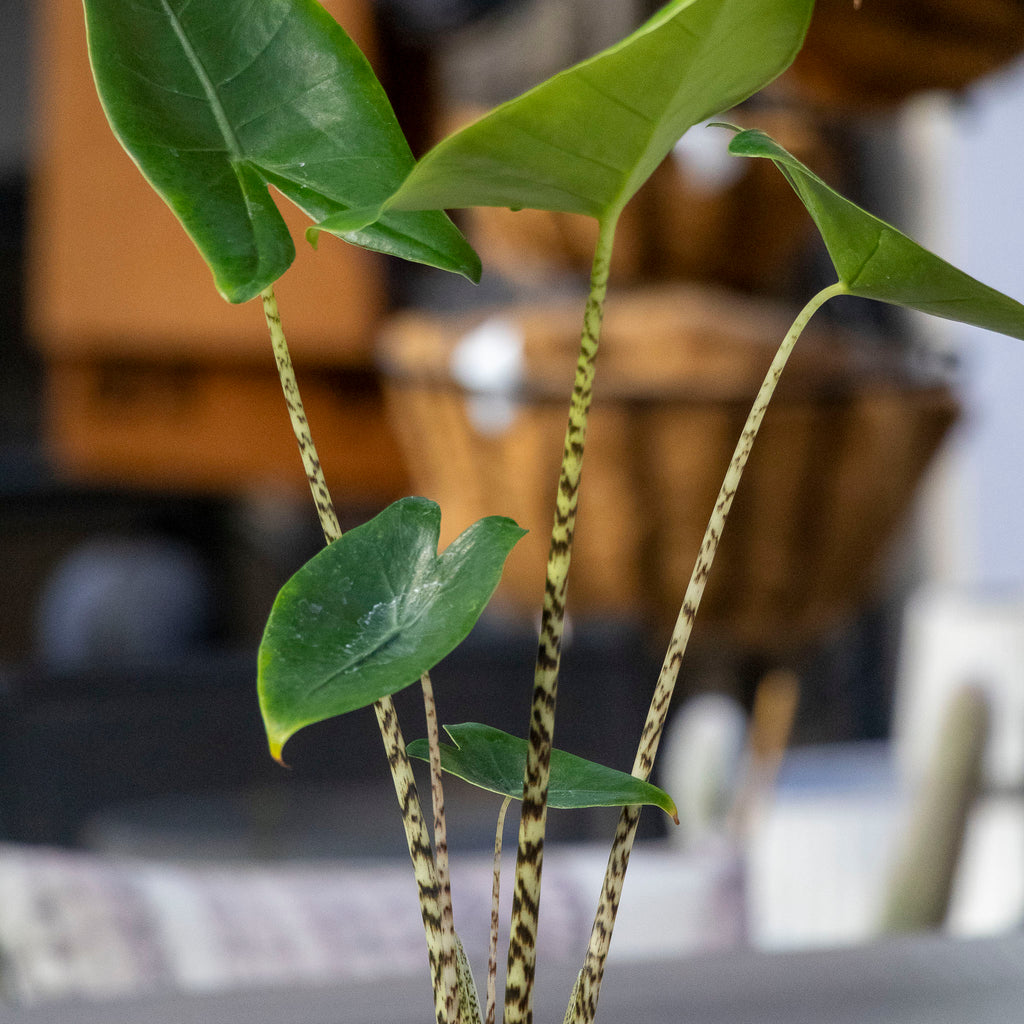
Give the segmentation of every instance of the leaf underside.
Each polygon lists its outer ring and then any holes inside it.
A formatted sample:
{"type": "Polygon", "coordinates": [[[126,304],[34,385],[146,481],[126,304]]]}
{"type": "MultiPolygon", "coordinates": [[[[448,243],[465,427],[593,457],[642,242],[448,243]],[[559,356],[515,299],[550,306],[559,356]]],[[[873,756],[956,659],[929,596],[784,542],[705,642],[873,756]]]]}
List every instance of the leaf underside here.
{"type": "MultiPolygon", "coordinates": [[[[477,787],[501,795],[521,799],[528,741],[478,722],[443,727],[455,745],[440,744],[442,768],[477,787]]],[[[555,748],[551,754],[551,770],[548,804],[554,808],[566,809],[605,806],[650,805],[659,807],[675,819],[677,809],[668,794],[648,782],[555,748]]],[[[407,748],[410,756],[429,761],[428,741],[422,739],[411,742],[407,748]]]]}
{"type": "MultiPolygon", "coordinates": [[[[366,59],[346,33],[315,0],[132,0],[84,0],[90,57],[99,96],[114,133],[156,191],[172,209],[211,268],[219,292],[232,303],[252,298],[287,270],[295,256],[294,243],[267,187],[272,184],[316,221],[353,206],[382,202],[407,175],[415,162],[384,93],[366,59]]],[[[358,245],[479,278],[479,260],[455,227],[437,208],[427,212],[387,214],[381,221],[346,239],[358,245]]]]}
{"type": "Polygon", "coordinates": [[[281,589],[270,613],[258,655],[258,696],[272,754],[278,760],[285,741],[301,727],[364,707],[415,682],[464,639],[492,596],[509,551],[525,532],[509,519],[491,516],[476,522],[439,555],[440,510],[436,504],[421,498],[407,498],[394,503],[369,522],[350,531],[309,560],[281,589]]]}
{"type": "Polygon", "coordinates": [[[1024,340],[1024,305],[977,280],[938,257],[889,224],[847,200],[762,131],[733,129],[739,133],[731,140],[729,150],[738,156],[770,158],[787,178],[818,227],[839,278],[849,294],[902,306],[1024,340]]]}
{"type": "Polygon", "coordinates": [[[383,209],[457,208],[481,205],[532,208],[586,214],[601,220],[614,217],[690,127],[752,95],[789,66],[803,42],[814,0],[760,0],[754,18],[750,0],[674,0],[623,41],[548,80],[445,139],[423,157],[385,206],[352,211],[320,224],[320,228],[337,231],[371,221],[383,209]]]}

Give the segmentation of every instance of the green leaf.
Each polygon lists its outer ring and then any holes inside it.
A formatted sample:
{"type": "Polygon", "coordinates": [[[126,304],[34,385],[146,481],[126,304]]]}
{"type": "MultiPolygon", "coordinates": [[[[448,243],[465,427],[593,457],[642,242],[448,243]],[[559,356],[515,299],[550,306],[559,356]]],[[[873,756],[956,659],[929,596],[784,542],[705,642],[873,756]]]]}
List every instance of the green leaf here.
{"type": "Polygon", "coordinates": [[[437,552],[441,516],[437,504],[422,498],[407,498],[394,503],[370,521],[352,530],[313,557],[284,585],[273,605],[259,651],[258,689],[260,705],[272,754],[279,761],[286,740],[304,726],[360,708],[410,685],[465,639],[496,588],[507,555],[525,532],[507,517],[488,517],[472,525],[439,556],[437,552]]]}
{"type": "MultiPolygon", "coordinates": [[[[492,727],[477,723],[443,726],[455,745],[440,744],[442,768],[477,787],[521,800],[528,741],[492,727]]],[[[634,776],[595,763],[558,749],[552,749],[548,805],[561,809],[606,806],[647,805],[658,806],[677,821],[676,807],[668,794],[651,784],[634,776]]],[[[407,749],[410,756],[429,761],[428,740],[418,739],[410,743],[407,749]]]]}
{"type": "MultiPolygon", "coordinates": [[[[791,64],[803,41],[814,0],[674,0],[622,42],[557,75],[442,141],[422,158],[385,208],[392,209],[456,208],[480,205],[542,209],[587,214],[600,220],[613,219],[688,128],[752,95],[791,64]]],[[[372,221],[380,207],[342,214],[317,226],[339,232],[372,221]]]]}
{"type": "Polygon", "coordinates": [[[789,181],[817,225],[840,280],[849,294],[890,303],[1024,339],[1024,305],[958,270],[893,227],[841,196],[765,133],[728,126],[739,133],[730,141],[729,151],[739,156],[770,158],[789,181]]]}
{"type": "MultiPolygon", "coordinates": [[[[99,96],[116,136],[152,185],[177,216],[211,268],[219,292],[232,303],[252,298],[286,271],[295,255],[292,239],[267,187],[272,184],[316,221],[350,207],[382,202],[404,179],[415,162],[383,90],[360,50],[316,0],[259,0],[84,0],[90,57],[99,96]]],[[[424,213],[393,213],[347,240],[366,247],[457,272],[477,280],[480,261],[453,224],[436,207],[424,213]]]]}

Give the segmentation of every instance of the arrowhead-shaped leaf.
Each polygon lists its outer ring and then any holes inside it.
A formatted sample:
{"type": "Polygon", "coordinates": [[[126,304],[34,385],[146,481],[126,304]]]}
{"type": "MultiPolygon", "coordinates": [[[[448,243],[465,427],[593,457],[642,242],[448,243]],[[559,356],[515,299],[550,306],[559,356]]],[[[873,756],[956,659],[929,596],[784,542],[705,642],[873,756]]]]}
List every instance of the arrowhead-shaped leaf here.
{"type": "Polygon", "coordinates": [[[421,498],[407,498],[394,503],[369,522],[355,528],[317,554],[286,583],[275,600],[259,650],[258,697],[272,753],[279,761],[285,741],[304,726],[364,707],[415,682],[465,638],[492,596],[508,553],[525,532],[508,518],[489,517],[476,522],[438,556],[441,512],[436,504],[421,498]]]}
{"type": "MultiPolygon", "coordinates": [[[[528,741],[492,727],[477,723],[443,726],[455,745],[440,744],[443,769],[480,788],[521,800],[528,741]]],[[[562,809],[605,806],[650,805],[659,807],[676,820],[677,813],[674,803],[667,793],[640,778],[595,763],[555,748],[551,754],[551,769],[548,805],[562,809]]],[[[408,755],[429,761],[428,743],[424,738],[408,744],[408,755]]]]}
{"type": "Polygon", "coordinates": [[[929,251],[893,227],[842,197],[776,142],[759,130],[740,131],[730,142],[729,151],[740,156],[770,158],[790,182],[819,229],[840,280],[850,294],[911,308],[930,314],[1024,339],[1024,305],[967,275],[929,251]]]}
{"type": "MultiPolygon", "coordinates": [[[[405,210],[483,206],[525,207],[586,214],[601,220],[614,217],[690,127],[752,95],[791,64],[803,41],[814,0],[675,0],[622,42],[557,75],[442,141],[422,158],[384,209],[405,210]]],[[[342,231],[373,220],[380,208],[339,215],[318,226],[327,230],[342,231]]]]}
{"type": "MultiPolygon", "coordinates": [[[[316,0],[134,0],[85,0],[90,57],[99,95],[114,132],[151,184],[175,213],[212,269],[218,290],[232,303],[250,299],[283,274],[294,258],[294,244],[266,186],[272,184],[316,221],[350,207],[382,202],[406,176],[415,162],[384,92],[359,49],[316,0]]],[[[352,243],[479,278],[479,259],[446,216],[436,206],[424,213],[389,213],[382,221],[348,238],[352,243]]]]}

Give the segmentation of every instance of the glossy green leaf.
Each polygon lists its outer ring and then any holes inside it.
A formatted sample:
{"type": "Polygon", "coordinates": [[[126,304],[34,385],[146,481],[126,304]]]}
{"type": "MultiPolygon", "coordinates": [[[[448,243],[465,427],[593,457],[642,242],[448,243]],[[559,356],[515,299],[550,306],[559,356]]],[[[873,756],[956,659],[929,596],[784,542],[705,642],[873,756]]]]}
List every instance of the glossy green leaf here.
{"type": "MultiPolygon", "coordinates": [[[[521,799],[528,741],[492,727],[477,723],[443,726],[455,745],[440,744],[442,769],[478,787],[502,795],[521,799]]],[[[562,809],[604,806],[649,805],[658,807],[677,820],[676,807],[670,796],[659,788],[632,775],[603,766],[558,749],[552,749],[548,805],[562,809]]],[[[408,755],[429,761],[428,741],[419,738],[408,745],[408,755]]]]}
{"type": "MultiPolygon", "coordinates": [[[[384,208],[405,210],[483,206],[526,207],[590,215],[601,220],[614,218],[689,127],[749,97],[790,65],[803,41],[814,0],[674,0],[622,42],[557,75],[442,141],[423,157],[384,208]]],[[[318,227],[339,232],[374,219],[380,207],[338,215],[318,227]]]]}
{"type": "Polygon", "coordinates": [[[787,178],[818,227],[839,278],[849,294],[890,303],[1024,339],[1024,305],[974,279],[919,245],[894,227],[845,199],[767,135],[757,130],[732,129],[739,133],[731,140],[729,150],[738,156],[770,158],[787,178]]]}
{"type": "MultiPolygon", "coordinates": [[[[382,202],[404,179],[415,162],[385,94],[360,50],[316,0],[259,0],[84,0],[90,57],[100,98],[116,136],[152,185],[177,216],[212,270],[217,288],[228,301],[242,302],[256,295],[285,271],[294,258],[294,244],[267,187],[272,184],[316,221],[350,207],[382,202]]],[[[390,213],[378,223],[346,238],[355,244],[458,272],[476,280],[480,261],[451,222],[436,207],[421,213],[390,213]]]]}
{"type": "Polygon", "coordinates": [[[258,699],[273,756],[279,760],[284,742],[300,728],[368,705],[413,683],[465,639],[498,584],[506,556],[525,532],[507,517],[489,517],[476,522],[438,556],[440,509],[424,498],[407,498],[394,503],[369,522],[355,528],[317,554],[286,583],[274,601],[259,651],[258,699]]]}

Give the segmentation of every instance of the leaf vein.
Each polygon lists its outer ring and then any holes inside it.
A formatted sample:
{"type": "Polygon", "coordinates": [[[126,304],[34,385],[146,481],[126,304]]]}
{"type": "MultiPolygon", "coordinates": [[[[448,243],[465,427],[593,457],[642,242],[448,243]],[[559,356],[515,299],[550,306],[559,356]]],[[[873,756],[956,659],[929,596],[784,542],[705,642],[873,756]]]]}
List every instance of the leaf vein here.
{"type": "Polygon", "coordinates": [[[229,153],[236,159],[240,160],[244,158],[244,153],[228,119],[219,95],[209,74],[181,23],[180,16],[173,11],[168,0],[160,0],[162,6],[174,33],[178,39],[188,61],[196,75],[205,94],[218,127],[224,139],[229,153]]]}

